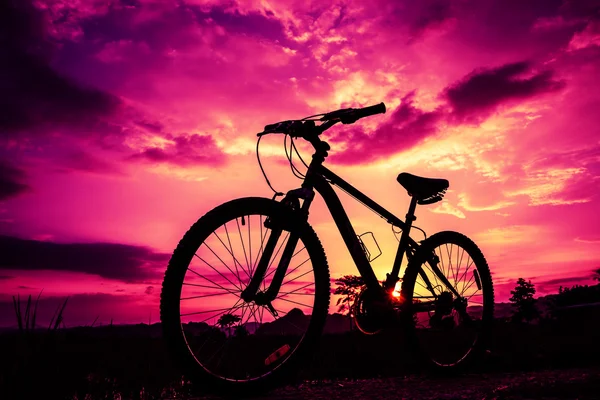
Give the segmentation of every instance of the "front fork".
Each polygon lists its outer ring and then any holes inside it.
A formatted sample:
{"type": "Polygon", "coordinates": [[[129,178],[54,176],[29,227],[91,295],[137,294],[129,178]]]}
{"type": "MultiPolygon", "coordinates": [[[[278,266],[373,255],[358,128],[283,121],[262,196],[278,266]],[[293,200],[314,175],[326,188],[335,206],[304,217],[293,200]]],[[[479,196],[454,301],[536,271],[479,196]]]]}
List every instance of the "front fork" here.
{"type": "MultiPolygon", "coordinates": [[[[271,303],[277,296],[287,272],[290,262],[299,239],[298,234],[293,232],[294,226],[290,226],[290,221],[280,221],[269,218],[265,221],[265,227],[271,229],[271,233],[268,239],[256,269],[246,289],[241,292],[241,299],[248,303],[254,300],[257,305],[266,305],[273,314],[277,317],[277,312],[273,307],[271,303]],[[290,232],[288,241],[284,249],[270,285],[266,291],[259,291],[261,282],[265,279],[265,275],[272,261],[270,261],[276,246],[283,231],[283,227],[288,227],[290,232]]],[[[314,196],[314,192],[308,189],[300,188],[288,192],[282,203],[290,205],[290,213],[300,213],[302,218],[308,218],[308,208],[314,196]],[[299,208],[299,198],[304,200],[301,211],[299,208]]]]}

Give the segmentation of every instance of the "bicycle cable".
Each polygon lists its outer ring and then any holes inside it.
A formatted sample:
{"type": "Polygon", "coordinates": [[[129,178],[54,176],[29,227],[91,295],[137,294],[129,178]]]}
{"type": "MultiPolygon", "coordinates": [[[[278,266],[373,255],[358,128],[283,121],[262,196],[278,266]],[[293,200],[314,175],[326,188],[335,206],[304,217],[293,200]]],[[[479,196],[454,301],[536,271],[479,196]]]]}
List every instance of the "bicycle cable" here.
{"type": "Polygon", "coordinates": [[[309,165],[305,162],[300,154],[297,149],[294,141],[292,137],[291,139],[291,142],[295,152],[300,160],[307,169],[309,168],[309,165]]]}
{"type": "MultiPolygon", "coordinates": [[[[397,233],[394,229],[395,225],[392,224],[391,227],[392,227],[392,231],[395,237],[398,242],[400,241],[400,239],[397,235],[401,233],[402,232],[401,228],[397,233]]],[[[412,228],[416,229],[422,232],[424,236],[425,239],[427,239],[427,236],[424,230],[416,226],[412,226],[412,228]]]]}
{"type": "MultiPolygon", "coordinates": [[[[305,161],[299,152],[294,141],[294,137],[290,136],[290,145],[288,151],[287,140],[288,134],[285,134],[284,139],[284,148],[286,156],[292,172],[295,177],[299,179],[305,179],[306,175],[299,170],[294,164],[293,159],[293,153],[295,152],[298,158],[308,170],[309,166],[305,161]]],[[[260,159],[259,147],[262,136],[258,137],[256,149],[257,159],[261,172],[265,180],[269,187],[274,193],[274,198],[278,196],[282,196],[285,194],[274,189],[269,180],[260,159]]],[[[326,115],[324,114],[317,114],[312,116],[306,117],[302,120],[319,116],[326,115]]],[[[329,179],[325,180],[331,183],[329,179]]]]}
{"type": "Polygon", "coordinates": [[[286,157],[290,166],[290,168],[294,176],[299,179],[304,179],[305,175],[300,172],[297,167],[293,164],[292,157],[293,156],[292,149],[293,138],[290,136],[291,142],[289,150],[288,152],[287,141],[287,136],[286,134],[284,141],[284,148],[286,156],[286,157]]]}
{"type": "Polygon", "coordinates": [[[319,113],[321,114],[317,114],[306,117],[301,119],[301,121],[302,121],[312,118],[326,115],[326,113],[319,113]]]}
{"type": "Polygon", "coordinates": [[[278,196],[284,196],[284,193],[276,191],[271,184],[268,178],[260,160],[259,145],[262,138],[262,136],[259,136],[257,143],[256,151],[258,163],[264,178],[269,187],[274,193],[274,198],[278,196]]]}

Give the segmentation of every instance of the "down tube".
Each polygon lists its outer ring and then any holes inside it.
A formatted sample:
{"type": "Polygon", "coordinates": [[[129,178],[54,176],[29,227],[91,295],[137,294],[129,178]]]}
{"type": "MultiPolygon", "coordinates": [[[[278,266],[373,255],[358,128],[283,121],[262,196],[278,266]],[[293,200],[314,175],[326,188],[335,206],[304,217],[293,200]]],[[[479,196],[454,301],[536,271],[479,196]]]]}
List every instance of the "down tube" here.
{"type": "Polygon", "coordinates": [[[359,272],[363,278],[368,288],[373,289],[381,287],[359,242],[356,234],[344,209],[338,197],[333,189],[326,180],[320,177],[315,177],[313,183],[314,187],[322,196],[337,226],[348,249],[359,272]]]}

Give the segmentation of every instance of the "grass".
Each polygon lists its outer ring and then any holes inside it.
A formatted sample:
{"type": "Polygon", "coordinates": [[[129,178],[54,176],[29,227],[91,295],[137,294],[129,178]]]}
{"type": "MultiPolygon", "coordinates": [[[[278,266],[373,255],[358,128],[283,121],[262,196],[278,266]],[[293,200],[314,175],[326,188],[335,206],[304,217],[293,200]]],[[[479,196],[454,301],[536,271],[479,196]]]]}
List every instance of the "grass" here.
{"type": "MultiPolygon", "coordinates": [[[[0,334],[0,353],[5,362],[0,364],[0,391],[2,398],[13,399],[110,399],[135,399],[184,398],[193,392],[193,386],[186,382],[172,363],[160,335],[160,326],[140,324],[134,327],[112,326],[59,329],[66,301],[58,308],[49,329],[35,329],[36,303],[29,297],[23,310],[17,296],[15,312],[21,322],[17,331],[0,334]]],[[[558,320],[548,320],[536,325],[518,325],[501,321],[496,322],[492,351],[485,362],[476,368],[473,372],[524,371],[550,367],[567,368],[595,365],[600,357],[597,334],[600,330],[600,316],[575,309],[570,315],[563,316],[558,320]]],[[[400,376],[420,371],[403,347],[402,332],[389,331],[373,336],[365,336],[355,331],[337,335],[326,335],[322,338],[320,349],[301,373],[300,378],[306,380],[352,379],[400,376]]]]}

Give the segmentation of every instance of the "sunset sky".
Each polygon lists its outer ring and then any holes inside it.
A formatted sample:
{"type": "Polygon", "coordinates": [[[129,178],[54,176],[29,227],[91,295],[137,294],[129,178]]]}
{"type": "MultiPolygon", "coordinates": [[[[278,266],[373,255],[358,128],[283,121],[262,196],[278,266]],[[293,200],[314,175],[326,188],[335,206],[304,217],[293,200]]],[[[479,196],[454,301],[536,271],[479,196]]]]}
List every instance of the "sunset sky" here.
{"type": "MultiPolygon", "coordinates": [[[[533,280],[540,294],[555,293],[560,285],[590,284],[592,271],[600,267],[600,8],[597,1],[511,0],[343,0],[339,1],[195,0],[0,0],[0,326],[15,325],[12,297],[42,294],[38,319],[48,321],[60,299],[71,296],[64,315],[67,326],[97,322],[133,323],[157,321],[160,287],[169,256],[188,227],[209,210],[227,200],[245,196],[272,196],[256,162],[256,135],[266,124],[346,107],[359,107],[384,102],[389,112],[329,130],[325,136],[333,148],[325,165],[403,219],[410,199],[395,178],[401,172],[448,179],[451,187],[443,202],[417,208],[417,225],[429,233],[453,229],[473,238],[487,257],[493,276],[497,301],[506,301],[518,277],[533,280]]],[[[358,232],[373,231],[384,252],[372,265],[381,280],[390,269],[397,245],[389,225],[341,192],[340,196],[358,232]]],[[[326,249],[333,278],[357,272],[328,212],[319,198],[311,210],[310,220],[326,249]]],[[[282,136],[268,136],[261,143],[261,158],[273,185],[282,192],[300,185],[285,162],[282,136]]]]}

